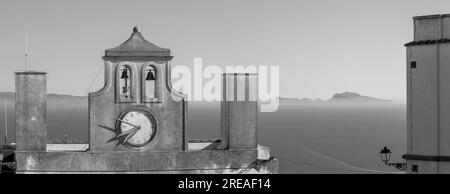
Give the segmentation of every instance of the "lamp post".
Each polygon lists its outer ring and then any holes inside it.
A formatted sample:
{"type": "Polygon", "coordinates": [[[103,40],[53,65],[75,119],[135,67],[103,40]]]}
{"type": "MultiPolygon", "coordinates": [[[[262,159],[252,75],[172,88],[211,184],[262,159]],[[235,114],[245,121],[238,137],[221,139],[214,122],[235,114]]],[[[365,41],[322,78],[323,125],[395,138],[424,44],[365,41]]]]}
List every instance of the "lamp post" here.
{"type": "Polygon", "coordinates": [[[398,170],[405,171],[407,170],[407,166],[406,163],[389,163],[390,157],[391,159],[391,154],[392,152],[386,147],[388,146],[384,146],[384,148],[380,151],[380,155],[382,160],[385,164],[387,166],[392,166],[398,169],[398,170]]]}

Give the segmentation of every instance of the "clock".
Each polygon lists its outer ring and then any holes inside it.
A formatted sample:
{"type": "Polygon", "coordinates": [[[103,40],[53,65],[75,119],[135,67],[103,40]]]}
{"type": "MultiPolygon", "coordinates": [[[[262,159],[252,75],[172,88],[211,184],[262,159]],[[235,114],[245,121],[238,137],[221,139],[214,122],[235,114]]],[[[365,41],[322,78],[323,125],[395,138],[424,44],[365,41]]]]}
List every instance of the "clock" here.
{"type": "Polygon", "coordinates": [[[127,111],[121,114],[122,117],[116,118],[116,127],[117,139],[121,139],[121,143],[125,146],[131,148],[140,148],[148,144],[152,140],[156,133],[157,127],[156,121],[154,117],[148,112],[144,110],[133,110],[127,111]]]}

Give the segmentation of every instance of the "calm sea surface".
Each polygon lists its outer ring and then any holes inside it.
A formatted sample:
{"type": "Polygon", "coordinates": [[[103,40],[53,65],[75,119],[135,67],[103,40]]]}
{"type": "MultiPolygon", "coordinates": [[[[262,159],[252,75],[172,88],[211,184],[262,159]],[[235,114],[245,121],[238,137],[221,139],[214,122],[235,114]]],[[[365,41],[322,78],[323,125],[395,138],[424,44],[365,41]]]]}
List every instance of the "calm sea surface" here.
{"type": "MultiPolygon", "coordinates": [[[[406,150],[406,106],[399,104],[369,105],[304,105],[282,104],[278,112],[270,113],[259,113],[258,132],[259,144],[270,146],[272,154],[280,160],[280,173],[384,173],[399,172],[392,168],[385,167],[380,160],[379,152],[384,145],[389,146],[393,152],[391,160],[401,162],[401,156],[406,150]]],[[[49,129],[48,134],[49,139],[64,139],[67,134],[68,139],[88,140],[88,118],[87,101],[83,100],[75,110],[72,110],[76,103],[58,102],[49,102],[47,116],[49,129]]],[[[187,136],[194,139],[209,138],[219,138],[220,110],[220,105],[216,103],[202,104],[189,102],[188,111],[187,136]]],[[[14,141],[14,106],[10,105],[8,112],[9,142],[14,141]]],[[[3,110],[0,114],[1,141],[3,139],[4,117],[3,110]]]]}

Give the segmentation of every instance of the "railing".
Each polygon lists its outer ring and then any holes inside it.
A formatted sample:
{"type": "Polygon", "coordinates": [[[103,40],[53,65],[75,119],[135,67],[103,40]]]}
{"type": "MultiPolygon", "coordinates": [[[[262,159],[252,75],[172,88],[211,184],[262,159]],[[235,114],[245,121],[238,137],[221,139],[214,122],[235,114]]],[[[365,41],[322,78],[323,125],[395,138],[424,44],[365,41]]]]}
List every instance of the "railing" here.
{"type": "Polygon", "coordinates": [[[4,162],[6,163],[1,163],[2,169],[2,171],[4,166],[5,166],[12,170],[15,170],[16,168],[16,162],[4,162]]]}

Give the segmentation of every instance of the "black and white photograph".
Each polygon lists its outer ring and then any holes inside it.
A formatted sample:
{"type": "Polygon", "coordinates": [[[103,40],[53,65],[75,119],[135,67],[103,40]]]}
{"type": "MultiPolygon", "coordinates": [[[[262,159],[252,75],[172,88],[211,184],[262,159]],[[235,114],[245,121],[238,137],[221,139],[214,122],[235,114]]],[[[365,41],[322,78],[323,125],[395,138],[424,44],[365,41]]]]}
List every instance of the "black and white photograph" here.
{"type": "Polygon", "coordinates": [[[227,188],[268,189],[275,184],[267,174],[444,174],[450,174],[450,0],[395,0],[184,0],[0,0],[0,152],[1,176],[24,174],[160,174],[171,174],[179,177],[173,185],[179,189],[201,189],[208,191],[214,187],[227,188]],[[256,177],[239,179],[227,178],[218,183],[200,177],[194,182],[188,174],[242,174],[256,177]]]}

